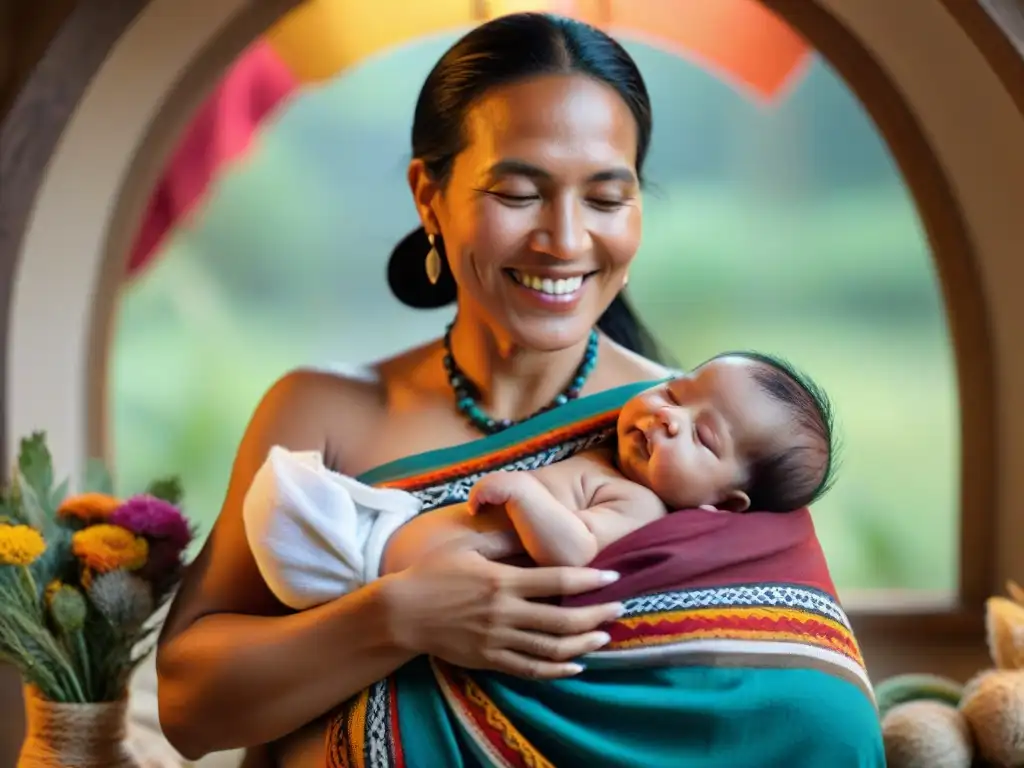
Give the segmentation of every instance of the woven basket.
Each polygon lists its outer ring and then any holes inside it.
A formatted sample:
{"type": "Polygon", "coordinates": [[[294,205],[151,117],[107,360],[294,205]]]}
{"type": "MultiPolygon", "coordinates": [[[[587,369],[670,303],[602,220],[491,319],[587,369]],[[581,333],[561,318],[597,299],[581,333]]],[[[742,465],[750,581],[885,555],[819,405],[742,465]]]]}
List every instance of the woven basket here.
{"type": "Polygon", "coordinates": [[[27,723],[26,738],[21,751],[17,768],[140,768],[139,764],[130,756],[125,743],[127,699],[106,703],[74,704],[54,703],[43,698],[34,686],[26,686],[24,690],[27,723]]]}

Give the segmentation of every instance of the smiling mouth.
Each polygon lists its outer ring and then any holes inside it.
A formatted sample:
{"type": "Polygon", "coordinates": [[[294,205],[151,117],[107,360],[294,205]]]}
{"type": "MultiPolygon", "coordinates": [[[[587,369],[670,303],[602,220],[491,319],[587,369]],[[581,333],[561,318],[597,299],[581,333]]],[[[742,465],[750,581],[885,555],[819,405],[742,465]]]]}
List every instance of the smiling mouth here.
{"type": "Polygon", "coordinates": [[[513,281],[524,287],[547,296],[567,298],[571,297],[579,291],[585,280],[597,272],[561,278],[557,278],[532,274],[522,271],[507,268],[506,272],[513,281]]]}

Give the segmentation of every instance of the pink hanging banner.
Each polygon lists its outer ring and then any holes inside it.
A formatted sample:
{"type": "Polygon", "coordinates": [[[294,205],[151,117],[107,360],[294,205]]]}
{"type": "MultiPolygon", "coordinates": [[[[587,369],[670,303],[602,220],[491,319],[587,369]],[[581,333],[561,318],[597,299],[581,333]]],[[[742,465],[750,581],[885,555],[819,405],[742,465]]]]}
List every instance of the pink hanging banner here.
{"type": "Polygon", "coordinates": [[[298,81],[265,42],[258,42],[249,48],[227,72],[215,91],[204,102],[177,145],[150,199],[130,255],[127,271],[129,277],[135,276],[149,263],[171,231],[190,213],[206,194],[212,182],[225,166],[247,151],[260,124],[297,89],[298,81]]]}

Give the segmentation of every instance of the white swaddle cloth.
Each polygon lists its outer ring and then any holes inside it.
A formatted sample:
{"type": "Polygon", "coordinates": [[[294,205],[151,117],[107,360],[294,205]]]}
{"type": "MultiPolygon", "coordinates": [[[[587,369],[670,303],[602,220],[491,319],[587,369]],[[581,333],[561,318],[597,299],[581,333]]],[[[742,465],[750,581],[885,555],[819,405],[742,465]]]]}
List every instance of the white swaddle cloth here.
{"type": "Polygon", "coordinates": [[[421,510],[418,498],[401,490],[375,488],[326,468],[320,452],[294,452],[274,446],[254,478],[243,504],[243,517],[247,540],[260,572],[271,591],[284,604],[295,609],[305,609],[347,594],[378,577],[384,549],[391,534],[421,510]]]}

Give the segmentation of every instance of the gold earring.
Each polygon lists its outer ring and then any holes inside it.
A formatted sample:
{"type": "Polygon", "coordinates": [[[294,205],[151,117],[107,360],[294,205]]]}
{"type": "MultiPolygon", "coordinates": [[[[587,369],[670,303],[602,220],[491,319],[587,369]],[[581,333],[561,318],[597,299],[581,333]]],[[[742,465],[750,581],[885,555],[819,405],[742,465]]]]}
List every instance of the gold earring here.
{"type": "Polygon", "coordinates": [[[426,257],[425,266],[427,277],[431,285],[436,285],[441,275],[441,261],[440,256],[435,246],[435,235],[429,233],[427,237],[430,244],[430,249],[426,257]]]}

